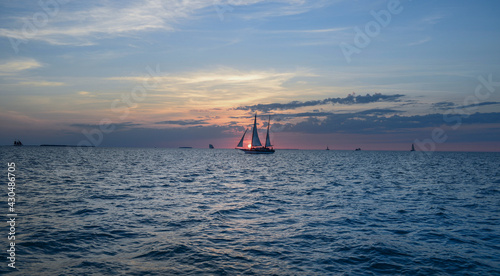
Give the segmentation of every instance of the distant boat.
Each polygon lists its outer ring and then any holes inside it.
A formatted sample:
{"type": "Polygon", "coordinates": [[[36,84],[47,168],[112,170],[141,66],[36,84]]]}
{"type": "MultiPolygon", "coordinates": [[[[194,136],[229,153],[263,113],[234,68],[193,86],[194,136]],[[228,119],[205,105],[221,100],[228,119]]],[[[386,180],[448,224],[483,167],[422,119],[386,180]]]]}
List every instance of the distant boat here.
{"type": "Polygon", "coordinates": [[[326,150],[330,150],[328,146],[327,146],[326,150]]]}
{"type": "Polygon", "coordinates": [[[211,144],[209,144],[209,149],[214,149],[214,146],[211,144]]]}
{"type": "Polygon", "coordinates": [[[236,148],[241,150],[245,152],[247,154],[271,154],[275,152],[272,145],[270,141],[270,137],[269,133],[270,127],[270,115],[269,118],[267,129],[266,141],[265,146],[262,146],[262,145],[258,136],[258,134],[256,122],[257,114],[255,114],[254,123],[252,131],[252,141],[248,149],[243,147],[244,138],[247,131],[246,129],[241,139],[236,148]]]}
{"type": "Polygon", "coordinates": [[[411,151],[415,151],[414,144],[412,144],[412,146],[411,151]]]}
{"type": "Polygon", "coordinates": [[[18,139],[14,141],[14,146],[23,146],[22,142],[18,139]]]}
{"type": "Polygon", "coordinates": [[[361,151],[361,148],[356,148],[355,151],[361,151]]]}

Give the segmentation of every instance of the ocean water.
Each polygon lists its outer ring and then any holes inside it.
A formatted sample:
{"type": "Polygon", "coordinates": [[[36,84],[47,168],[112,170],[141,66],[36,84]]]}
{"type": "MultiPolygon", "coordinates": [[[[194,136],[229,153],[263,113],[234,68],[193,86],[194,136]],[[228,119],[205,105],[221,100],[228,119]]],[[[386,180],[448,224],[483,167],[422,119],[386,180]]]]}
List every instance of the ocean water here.
{"type": "MultiPolygon", "coordinates": [[[[7,162],[16,162],[16,270],[8,267],[8,223],[0,225],[2,247],[0,273],[17,275],[500,275],[500,153],[450,153],[278,150],[274,155],[246,155],[237,150],[96,148],[81,149],[46,147],[0,147],[3,174],[7,175],[7,162]]],[[[6,177],[2,177],[0,189],[4,190],[0,207],[4,214],[8,214],[6,177]]]]}

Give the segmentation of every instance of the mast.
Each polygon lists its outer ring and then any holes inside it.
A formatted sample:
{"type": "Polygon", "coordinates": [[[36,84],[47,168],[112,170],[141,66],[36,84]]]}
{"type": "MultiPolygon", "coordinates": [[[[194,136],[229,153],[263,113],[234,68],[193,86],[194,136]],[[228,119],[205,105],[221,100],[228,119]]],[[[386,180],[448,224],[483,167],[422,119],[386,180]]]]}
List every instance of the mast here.
{"type": "Polygon", "coordinates": [[[237,146],[238,147],[243,147],[244,138],[246,133],[248,129],[246,129],[240,141],[237,146]]]}
{"type": "Polygon", "coordinates": [[[270,129],[270,114],[269,117],[267,130],[266,141],[265,147],[272,147],[272,145],[270,141],[269,131],[270,129]]]}
{"type": "Polygon", "coordinates": [[[254,124],[253,128],[252,139],[252,147],[261,147],[262,145],[258,136],[258,133],[256,124],[256,120],[257,114],[255,114],[254,124]]]}

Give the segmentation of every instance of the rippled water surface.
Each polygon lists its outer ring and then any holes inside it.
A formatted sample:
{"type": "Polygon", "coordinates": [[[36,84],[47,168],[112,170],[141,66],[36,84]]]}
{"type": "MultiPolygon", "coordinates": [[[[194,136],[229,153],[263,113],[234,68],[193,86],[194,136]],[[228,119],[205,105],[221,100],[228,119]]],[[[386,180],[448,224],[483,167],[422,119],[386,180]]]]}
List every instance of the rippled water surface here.
{"type": "MultiPolygon", "coordinates": [[[[72,148],[30,147],[0,147],[0,156],[5,176],[8,162],[16,162],[17,183],[16,270],[9,268],[5,250],[0,272],[24,275],[363,275],[500,275],[500,153],[454,153],[311,151],[278,150],[274,155],[246,155],[237,150],[88,148],[84,153],[72,148]]],[[[0,209],[7,213],[7,181],[2,177],[3,198],[0,209]]],[[[8,248],[8,224],[2,227],[4,249],[8,248]]]]}

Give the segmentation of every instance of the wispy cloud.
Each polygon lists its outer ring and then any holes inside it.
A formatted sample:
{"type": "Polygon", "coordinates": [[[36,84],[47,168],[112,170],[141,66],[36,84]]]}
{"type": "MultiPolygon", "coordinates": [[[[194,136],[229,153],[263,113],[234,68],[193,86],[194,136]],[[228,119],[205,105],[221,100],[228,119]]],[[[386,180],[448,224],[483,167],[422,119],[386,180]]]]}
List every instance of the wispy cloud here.
{"type": "Polygon", "coordinates": [[[341,27],[337,28],[317,29],[306,29],[302,30],[298,29],[292,30],[276,30],[264,31],[260,31],[260,32],[273,34],[280,33],[296,33],[315,34],[330,33],[339,32],[351,29],[350,27],[341,27]]]}
{"type": "MultiPolygon", "coordinates": [[[[324,6],[326,2],[322,0],[310,1],[283,0],[269,1],[263,0],[241,1],[224,1],[218,2],[197,0],[193,1],[171,0],[144,0],[140,1],[122,1],[118,2],[104,1],[91,1],[85,2],[86,7],[82,8],[79,2],[71,2],[58,6],[58,12],[49,16],[47,23],[33,29],[27,34],[23,27],[30,17],[25,15],[10,18],[11,23],[9,27],[0,28],[0,36],[16,39],[22,41],[35,40],[42,41],[54,45],[67,45],[86,46],[93,45],[100,39],[120,36],[133,35],[140,32],[157,30],[164,31],[175,31],[181,25],[184,20],[196,20],[196,15],[209,12],[216,16],[216,12],[212,9],[218,4],[227,5],[246,11],[242,14],[234,13],[234,16],[238,16],[247,20],[289,15],[301,13],[324,6]],[[248,9],[249,6],[258,6],[253,9],[248,9]]],[[[33,10],[33,13],[41,11],[33,10]]]]}
{"type": "Polygon", "coordinates": [[[49,86],[62,86],[66,85],[65,83],[61,82],[40,81],[27,81],[25,82],[20,82],[19,85],[28,86],[42,87],[49,86]]]}
{"type": "MultiPolygon", "coordinates": [[[[263,1],[257,1],[253,0],[254,3],[261,2],[265,4],[259,9],[254,12],[249,12],[242,16],[244,19],[249,20],[259,19],[271,17],[289,16],[294,15],[301,14],[330,5],[336,2],[342,2],[343,0],[330,1],[322,0],[314,0],[310,1],[300,0],[291,0],[263,1]],[[275,5],[280,4],[282,5],[275,5]]],[[[238,3],[238,2],[242,3],[244,1],[229,1],[231,2],[238,3]]]]}
{"type": "Polygon", "coordinates": [[[0,63],[0,75],[12,75],[18,72],[31,69],[42,67],[42,64],[37,61],[34,59],[28,58],[24,58],[26,59],[19,59],[8,61],[6,61],[2,63],[0,63]]]}
{"type": "Polygon", "coordinates": [[[432,104],[432,107],[436,109],[443,110],[460,110],[473,108],[477,108],[483,106],[500,105],[500,102],[493,101],[489,101],[487,102],[483,102],[466,105],[463,105],[459,106],[452,102],[440,102],[432,104]]]}
{"type": "Polygon", "coordinates": [[[437,24],[438,23],[445,18],[446,18],[446,15],[442,14],[432,14],[434,15],[430,15],[422,19],[422,22],[426,24],[433,25],[437,24]]]}
{"type": "Polygon", "coordinates": [[[482,102],[474,104],[466,105],[460,107],[458,108],[465,109],[473,107],[476,107],[492,105],[500,105],[500,102],[482,102]]]}
{"type": "MultiPolygon", "coordinates": [[[[189,101],[190,104],[197,104],[200,108],[205,104],[207,108],[220,107],[231,107],[242,103],[257,102],[270,97],[280,97],[281,94],[290,93],[291,91],[285,87],[286,83],[295,78],[302,77],[315,77],[308,69],[298,69],[294,71],[258,70],[240,70],[228,67],[215,67],[217,68],[174,74],[165,74],[154,78],[159,84],[155,91],[155,96],[177,99],[177,101],[189,101]]],[[[116,77],[108,78],[109,80],[126,81],[130,81],[138,83],[142,83],[148,77],[138,76],[133,76],[129,77],[116,77]]]]}
{"type": "Polygon", "coordinates": [[[179,125],[183,126],[190,125],[196,125],[209,124],[204,120],[194,120],[190,119],[188,120],[173,120],[157,122],[154,124],[158,124],[175,125],[179,125]]]}
{"type": "Polygon", "coordinates": [[[455,103],[451,102],[437,102],[432,104],[432,107],[436,109],[445,110],[454,108],[456,106],[455,103]]]}
{"type": "MultiPolygon", "coordinates": [[[[33,33],[27,36],[20,28],[0,28],[0,36],[9,37],[24,40],[39,40],[56,45],[77,45],[81,46],[94,44],[94,39],[120,35],[133,32],[156,29],[164,29],[169,30],[173,29],[172,25],[176,19],[181,18],[186,16],[186,7],[181,5],[168,5],[178,1],[169,1],[165,3],[155,0],[146,0],[144,1],[129,3],[118,3],[106,2],[100,5],[94,5],[88,8],[74,11],[70,11],[72,3],[69,3],[64,6],[60,7],[60,12],[50,19],[50,24],[35,29],[33,33]]],[[[24,18],[20,17],[16,19],[17,25],[22,27],[24,18]]]]}
{"type": "Polygon", "coordinates": [[[431,37],[426,37],[426,38],[413,42],[409,43],[408,46],[414,46],[426,43],[430,41],[431,41],[431,37]]]}
{"type": "MultiPolygon", "coordinates": [[[[170,74],[166,74],[162,76],[155,76],[155,80],[163,83],[181,85],[198,85],[206,88],[207,87],[228,84],[260,86],[269,88],[281,86],[283,82],[297,76],[314,76],[314,74],[309,73],[307,69],[287,72],[278,72],[274,70],[258,70],[244,71],[233,68],[220,66],[216,68],[191,72],[180,73],[175,75],[170,74]]],[[[136,76],[129,77],[109,77],[108,80],[118,80],[138,82],[142,81],[148,77],[136,76]]]]}

